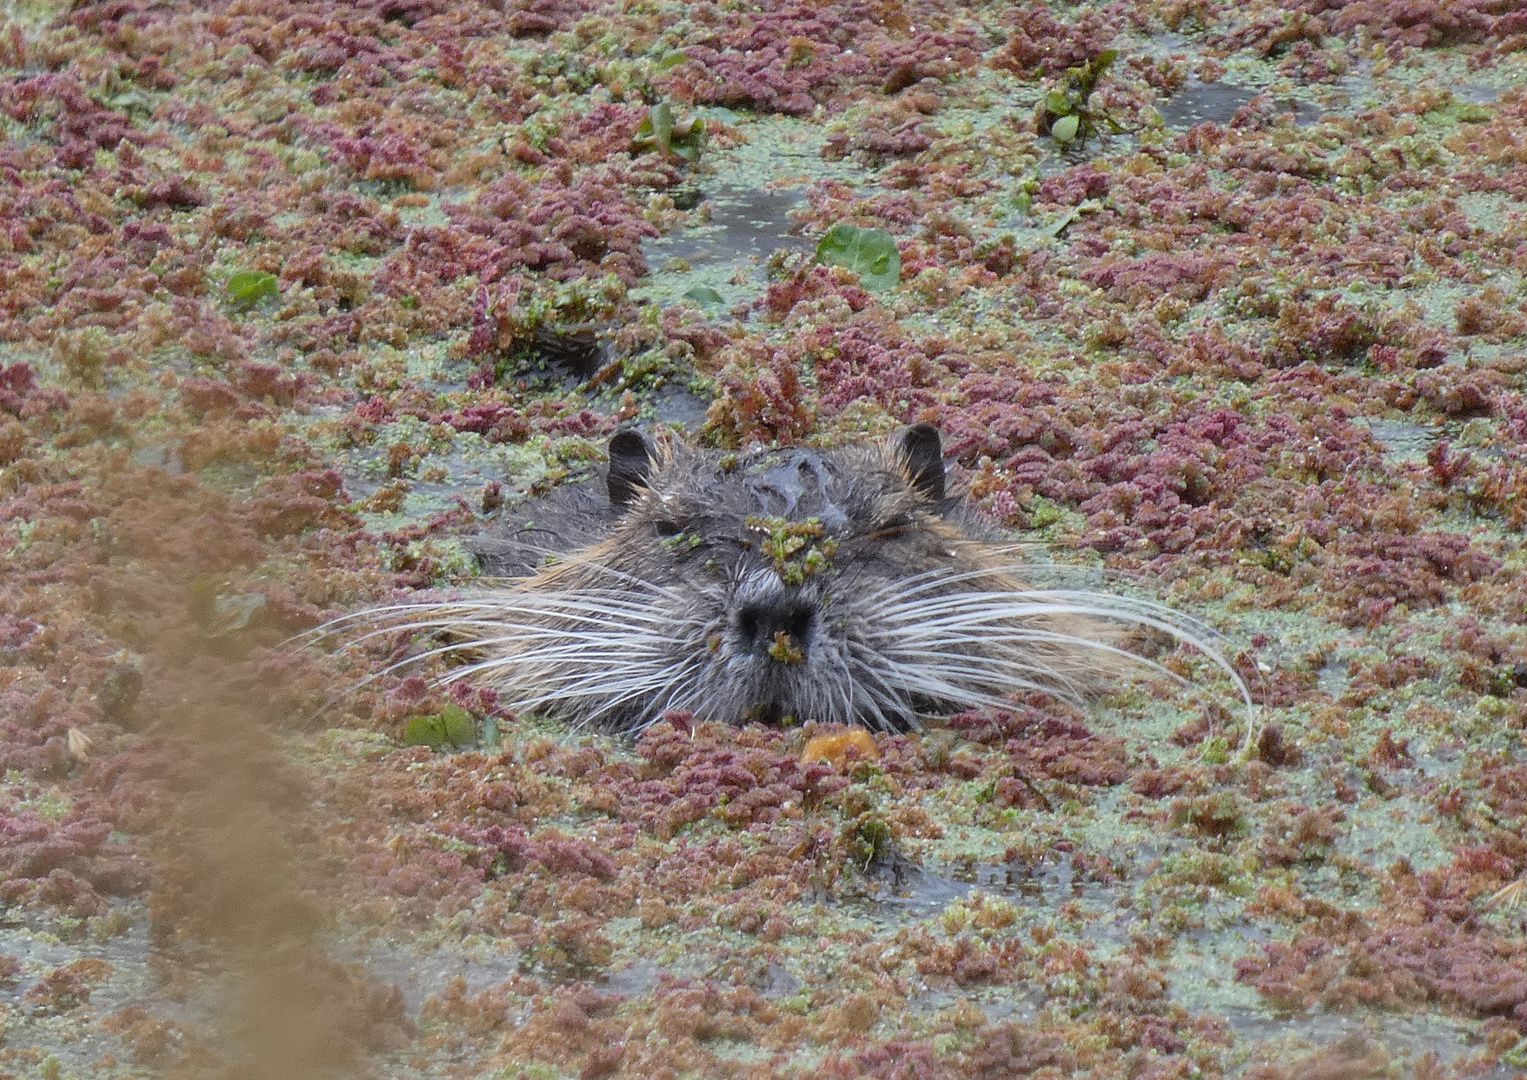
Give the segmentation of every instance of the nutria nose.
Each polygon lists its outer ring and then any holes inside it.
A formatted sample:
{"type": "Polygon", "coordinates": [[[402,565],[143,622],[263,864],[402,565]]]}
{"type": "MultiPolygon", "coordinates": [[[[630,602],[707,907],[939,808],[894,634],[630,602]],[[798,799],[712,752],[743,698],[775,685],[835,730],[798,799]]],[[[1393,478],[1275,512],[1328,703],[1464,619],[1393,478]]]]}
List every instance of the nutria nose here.
{"type": "Polygon", "coordinates": [[[780,597],[769,601],[744,603],[735,610],[734,622],[744,647],[750,651],[766,651],[780,660],[789,656],[792,647],[803,657],[810,644],[816,621],[816,605],[797,597],[780,597]]]}

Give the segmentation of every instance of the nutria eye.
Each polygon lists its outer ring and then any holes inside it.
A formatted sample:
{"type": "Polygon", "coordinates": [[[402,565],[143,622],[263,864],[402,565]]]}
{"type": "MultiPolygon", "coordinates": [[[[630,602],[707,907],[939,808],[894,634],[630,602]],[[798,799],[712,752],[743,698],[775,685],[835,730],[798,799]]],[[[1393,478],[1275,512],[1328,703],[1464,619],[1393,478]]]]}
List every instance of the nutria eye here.
{"type": "Polygon", "coordinates": [[[665,538],[674,537],[683,531],[682,525],[668,520],[658,520],[653,523],[655,532],[660,536],[665,538]]]}

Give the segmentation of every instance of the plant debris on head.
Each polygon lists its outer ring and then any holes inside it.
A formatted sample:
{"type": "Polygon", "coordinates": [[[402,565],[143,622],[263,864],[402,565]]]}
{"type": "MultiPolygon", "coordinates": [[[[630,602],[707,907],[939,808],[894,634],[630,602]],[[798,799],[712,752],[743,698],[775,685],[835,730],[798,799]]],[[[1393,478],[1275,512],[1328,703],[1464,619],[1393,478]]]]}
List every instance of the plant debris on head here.
{"type": "Polygon", "coordinates": [[[561,715],[577,723],[634,731],[675,709],[720,722],[811,720],[861,723],[884,731],[917,728],[924,717],[1006,704],[1014,693],[1038,690],[1074,700],[1115,683],[1128,660],[1163,672],[1125,649],[1129,632],[1154,628],[1199,649],[1241,683],[1201,630],[1160,605],[1102,592],[1030,589],[1009,547],[981,538],[979,522],[947,491],[940,433],[930,425],[915,425],[885,442],[822,450],[791,448],[720,454],[625,430],[609,441],[609,534],[503,587],[482,589],[457,602],[361,614],[405,619],[387,629],[437,630],[449,640],[434,652],[455,652],[471,660],[447,677],[485,682],[509,708],[561,715]]]}

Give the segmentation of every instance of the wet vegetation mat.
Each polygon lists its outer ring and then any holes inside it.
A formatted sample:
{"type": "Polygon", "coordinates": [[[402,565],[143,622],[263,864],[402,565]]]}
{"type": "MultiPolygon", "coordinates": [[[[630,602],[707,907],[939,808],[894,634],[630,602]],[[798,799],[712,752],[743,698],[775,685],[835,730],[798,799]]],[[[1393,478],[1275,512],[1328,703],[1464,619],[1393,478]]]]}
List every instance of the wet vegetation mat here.
{"type": "Polygon", "coordinates": [[[4,0],[0,43],[0,1077],[1061,1078],[1127,1080],[1510,1077],[1527,1070],[1527,554],[1527,14],[1511,0],[1264,0],[679,2],[675,0],[4,0]],[[436,660],[398,668],[408,641],[290,643],[330,617],[472,582],[471,536],[597,468],[619,424],[673,424],[704,444],[841,443],[913,422],[940,426],[953,472],[979,508],[1070,575],[1165,602],[1218,628],[1261,713],[1249,754],[1235,690],[1194,653],[1157,657],[1200,689],[1144,676],[1080,710],[1037,695],[909,735],[871,735],[825,724],[727,726],[672,715],[636,738],[586,733],[510,709],[436,660]]]}

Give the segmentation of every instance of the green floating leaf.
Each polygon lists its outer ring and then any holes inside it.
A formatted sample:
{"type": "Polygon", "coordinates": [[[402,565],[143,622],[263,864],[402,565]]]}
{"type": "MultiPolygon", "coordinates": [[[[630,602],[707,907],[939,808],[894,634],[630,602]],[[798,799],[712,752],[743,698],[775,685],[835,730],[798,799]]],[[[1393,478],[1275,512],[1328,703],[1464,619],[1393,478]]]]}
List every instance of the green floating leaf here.
{"type": "Polygon", "coordinates": [[[650,108],[647,120],[650,125],[652,136],[657,145],[666,151],[671,149],[674,126],[674,118],[671,108],[667,102],[662,102],[650,108]]]}
{"type": "Polygon", "coordinates": [[[1080,207],[1073,207],[1047,228],[1051,236],[1058,237],[1062,236],[1066,230],[1081,215],[1080,207]]]}
{"type": "Polygon", "coordinates": [[[704,145],[704,137],[705,133],[703,121],[695,120],[688,133],[676,138],[671,150],[675,155],[693,164],[698,161],[704,145]]]}
{"type": "Polygon", "coordinates": [[[675,50],[665,54],[656,61],[655,67],[658,72],[665,72],[682,64],[690,58],[684,51],[675,50]]]}
{"type": "Polygon", "coordinates": [[[817,244],[815,255],[818,263],[843,266],[858,273],[863,287],[873,290],[893,289],[900,281],[901,260],[893,238],[886,230],[862,228],[844,223],[838,223],[831,227],[817,244]]]}
{"type": "Polygon", "coordinates": [[[1050,134],[1056,142],[1064,144],[1072,142],[1078,133],[1080,121],[1076,115],[1067,115],[1060,118],[1053,123],[1050,134]]]}
{"type": "Polygon", "coordinates": [[[443,725],[437,716],[418,716],[410,719],[405,726],[404,741],[405,746],[427,746],[433,749],[437,749],[445,744],[446,738],[443,725]]]}
{"type": "Polygon", "coordinates": [[[462,707],[454,704],[445,708],[440,715],[447,736],[451,742],[458,746],[467,746],[476,741],[477,735],[476,725],[470,713],[462,707]]]}
{"type": "Polygon", "coordinates": [[[462,749],[475,744],[477,736],[476,726],[471,716],[465,709],[457,705],[449,705],[437,715],[411,717],[404,729],[404,744],[408,746],[427,746],[436,751],[462,749]]]}
{"type": "Polygon", "coordinates": [[[252,305],[267,297],[279,296],[279,283],[276,276],[267,272],[257,271],[240,271],[231,276],[226,285],[227,294],[236,302],[245,305],[252,305]]]}
{"type": "Polygon", "coordinates": [[[105,103],[111,107],[120,111],[131,111],[135,110],[150,114],[154,111],[154,100],[142,91],[135,88],[130,88],[124,92],[113,95],[105,103]]]}
{"type": "Polygon", "coordinates": [[[682,293],[684,299],[692,300],[702,305],[720,305],[724,304],[724,299],[719,292],[712,288],[704,286],[696,286],[682,293]]]}
{"type": "Polygon", "coordinates": [[[665,101],[650,107],[638,127],[633,143],[634,148],[638,150],[655,147],[667,155],[675,156],[691,162],[697,161],[704,145],[706,132],[704,118],[696,116],[687,116],[681,119],[675,117],[672,107],[665,101]]]}

